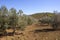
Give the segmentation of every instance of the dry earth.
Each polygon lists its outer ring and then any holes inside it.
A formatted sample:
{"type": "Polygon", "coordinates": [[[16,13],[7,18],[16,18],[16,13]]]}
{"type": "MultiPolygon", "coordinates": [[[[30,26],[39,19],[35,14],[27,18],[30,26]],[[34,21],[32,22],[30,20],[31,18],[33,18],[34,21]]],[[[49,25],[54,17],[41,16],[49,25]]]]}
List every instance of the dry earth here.
{"type": "MultiPolygon", "coordinates": [[[[34,32],[34,30],[42,28],[44,26],[32,25],[31,26],[27,26],[27,27],[24,32],[23,30],[22,33],[23,34],[11,36],[5,36],[1,38],[0,39],[1,40],[60,40],[60,31],[55,31],[43,32],[34,32]]],[[[46,26],[49,28],[50,28],[50,26],[46,26]]],[[[20,30],[19,32],[21,32],[20,30]]]]}

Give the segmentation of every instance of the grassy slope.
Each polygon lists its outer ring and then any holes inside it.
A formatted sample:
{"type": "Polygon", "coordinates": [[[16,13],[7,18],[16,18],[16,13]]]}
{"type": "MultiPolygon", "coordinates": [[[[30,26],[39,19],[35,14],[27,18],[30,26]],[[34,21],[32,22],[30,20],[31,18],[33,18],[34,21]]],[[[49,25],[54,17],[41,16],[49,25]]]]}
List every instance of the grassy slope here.
{"type": "Polygon", "coordinates": [[[55,14],[47,12],[45,13],[36,13],[29,16],[31,16],[37,19],[38,19],[43,16],[45,15],[52,16],[55,14]]]}

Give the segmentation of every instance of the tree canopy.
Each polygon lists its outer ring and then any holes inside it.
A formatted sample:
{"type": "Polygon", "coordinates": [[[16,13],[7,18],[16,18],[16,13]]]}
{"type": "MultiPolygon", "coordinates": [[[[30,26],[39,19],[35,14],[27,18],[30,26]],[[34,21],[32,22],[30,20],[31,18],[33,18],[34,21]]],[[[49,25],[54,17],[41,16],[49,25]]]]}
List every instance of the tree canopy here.
{"type": "Polygon", "coordinates": [[[7,6],[1,6],[0,9],[0,28],[4,28],[4,29],[8,28],[17,29],[15,28],[24,29],[26,27],[24,26],[31,25],[33,23],[32,20],[33,18],[29,16],[28,16],[25,14],[24,14],[22,10],[20,10],[17,12],[18,11],[14,8],[12,8],[8,10],[6,7],[7,6]],[[32,18],[32,19],[31,20],[31,18],[32,18]]]}

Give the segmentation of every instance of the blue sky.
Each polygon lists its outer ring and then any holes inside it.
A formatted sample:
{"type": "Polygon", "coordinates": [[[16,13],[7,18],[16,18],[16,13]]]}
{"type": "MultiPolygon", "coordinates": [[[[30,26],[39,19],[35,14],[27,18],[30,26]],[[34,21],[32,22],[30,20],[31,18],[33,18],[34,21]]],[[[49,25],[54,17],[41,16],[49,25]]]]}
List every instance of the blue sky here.
{"type": "Polygon", "coordinates": [[[17,10],[22,9],[24,13],[30,15],[28,14],[33,14],[39,12],[53,12],[55,10],[60,11],[60,0],[0,0],[0,8],[3,4],[4,5],[9,9],[13,7],[17,10]]]}

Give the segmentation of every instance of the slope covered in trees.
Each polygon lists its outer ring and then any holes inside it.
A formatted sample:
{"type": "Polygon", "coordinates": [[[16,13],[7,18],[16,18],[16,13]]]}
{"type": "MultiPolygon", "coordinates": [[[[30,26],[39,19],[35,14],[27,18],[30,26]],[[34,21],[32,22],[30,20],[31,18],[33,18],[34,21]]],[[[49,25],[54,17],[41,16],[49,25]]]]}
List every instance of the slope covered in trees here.
{"type": "Polygon", "coordinates": [[[39,18],[46,16],[51,17],[55,14],[54,13],[46,12],[42,13],[44,12],[40,13],[36,13],[29,16],[31,16],[37,19],[41,19],[39,18]]]}

